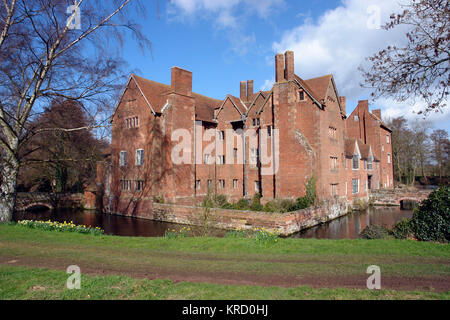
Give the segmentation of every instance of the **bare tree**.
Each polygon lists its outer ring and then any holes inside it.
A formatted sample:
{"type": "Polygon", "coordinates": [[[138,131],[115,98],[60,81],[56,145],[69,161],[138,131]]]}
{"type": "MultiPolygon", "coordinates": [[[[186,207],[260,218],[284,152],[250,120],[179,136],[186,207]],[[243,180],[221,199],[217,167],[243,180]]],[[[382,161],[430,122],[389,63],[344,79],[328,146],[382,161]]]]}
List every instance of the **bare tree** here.
{"type": "Polygon", "coordinates": [[[122,43],[125,31],[133,34],[142,49],[149,48],[150,42],[140,31],[139,26],[128,19],[127,11],[134,7],[140,13],[145,11],[138,0],[118,0],[104,1],[82,0],[3,0],[0,6],[0,138],[1,155],[0,222],[11,221],[16,195],[17,179],[20,163],[20,152],[27,140],[35,133],[29,130],[27,123],[38,115],[45,103],[56,98],[80,101],[95,121],[107,123],[106,116],[111,105],[110,100],[117,95],[118,84],[123,82],[122,62],[113,49],[117,43],[122,43]]]}
{"type": "Polygon", "coordinates": [[[446,106],[449,90],[450,76],[449,72],[450,64],[450,52],[449,48],[450,32],[450,6],[448,0],[411,0],[410,4],[403,6],[404,10],[401,14],[392,14],[389,22],[383,28],[387,30],[400,26],[407,26],[409,30],[406,35],[408,41],[406,47],[389,46],[368,58],[371,65],[369,70],[359,67],[364,77],[364,82],[361,86],[373,89],[372,96],[375,100],[380,97],[392,97],[401,102],[416,98],[423,99],[426,103],[426,107],[418,113],[424,113],[425,117],[430,111],[441,111],[446,106]]]}
{"type": "MultiPolygon", "coordinates": [[[[414,148],[415,168],[420,168],[421,175],[426,182],[427,178],[425,170],[425,166],[428,161],[430,152],[429,143],[429,137],[428,132],[431,126],[429,122],[424,120],[423,121],[415,120],[411,125],[411,129],[413,137],[412,144],[414,148]]],[[[417,175],[414,171],[414,177],[417,175]]]]}
{"type": "Polygon", "coordinates": [[[448,148],[448,133],[444,130],[440,129],[436,129],[438,130],[434,130],[431,134],[430,137],[433,143],[433,157],[437,164],[438,169],[439,177],[442,178],[443,169],[445,165],[446,148],[448,148]]]}

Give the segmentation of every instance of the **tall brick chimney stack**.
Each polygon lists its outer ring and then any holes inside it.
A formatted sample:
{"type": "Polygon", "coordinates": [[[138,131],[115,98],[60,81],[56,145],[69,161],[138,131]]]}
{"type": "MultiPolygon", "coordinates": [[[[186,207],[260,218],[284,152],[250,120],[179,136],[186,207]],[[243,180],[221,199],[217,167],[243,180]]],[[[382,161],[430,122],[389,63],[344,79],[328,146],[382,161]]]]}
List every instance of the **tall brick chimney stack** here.
{"type": "Polygon", "coordinates": [[[282,54],[277,54],[275,57],[275,80],[277,83],[285,80],[284,75],[284,55],[282,54]]]}
{"type": "Polygon", "coordinates": [[[247,83],[245,81],[241,81],[240,84],[240,98],[242,101],[246,101],[247,95],[247,83]]]}
{"type": "Polygon", "coordinates": [[[368,106],[368,100],[360,100],[359,102],[358,100],[358,105],[359,105],[362,112],[360,113],[363,114],[367,114],[369,113],[368,106]]]}
{"type": "Polygon", "coordinates": [[[376,116],[381,120],[382,119],[381,114],[381,109],[374,109],[376,110],[372,110],[372,113],[376,116]]]}
{"type": "Polygon", "coordinates": [[[339,96],[340,103],[342,107],[344,115],[346,115],[346,98],[345,96],[341,96],[340,98],[339,96]]]}
{"type": "Polygon", "coordinates": [[[294,78],[294,71],[295,67],[294,56],[294,52],[292,51],[286,51],[285,54],[285,76],[284,76],[287,81],[293,80],[294,78]]]}
{"type": "Polygon", "coordinates": [[[192,72],[182,69],[178,67],[173,67],[171,70],[171,86],[175,93],[182,94],[182,95],[191,96],[192,94],[192,72]]]}
{"type": "Polygon", "coordinates": [[[252,80],[248,80],[247,83],[247,101],[252,101],[253,97],[254,87],[254,81],[252,80]]]}

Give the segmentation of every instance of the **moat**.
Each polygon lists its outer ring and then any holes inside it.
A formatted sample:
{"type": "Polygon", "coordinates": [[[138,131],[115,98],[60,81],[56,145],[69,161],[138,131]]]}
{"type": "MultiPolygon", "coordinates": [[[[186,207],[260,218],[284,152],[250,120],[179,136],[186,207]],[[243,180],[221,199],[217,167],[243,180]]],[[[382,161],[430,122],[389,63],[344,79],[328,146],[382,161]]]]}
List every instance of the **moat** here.
{"type": "MultiPolygon", "coordinates": [[[[154,221],[143,219],[96,213],[94,211],[72,210],[60,210],[52,211],[49,210],[37,212],[16,212],[13,217],[15,221],[24,220],[49,220],[62,222],[67,221],[72,221],[76,224],[80,224],[104,229],[106,234],[122,236],[132,236],[155,237],[164,236],[166,230],[178,230],[184,227],[184,225],[154,221]]],[[[295,234],[289,237],[296,238],[341,239],[353,239],[358,238],[359,233],[367,226],[373,224],[391,226],[397,222],[404,218],[409,218],[413,215],[411,210],[402,210],[398,207],[384,207],[382,208],[370,208],[364,211],[352,213],[324,224],[316,226],[295,234]]],[[[207,233],[211,236],[216,236],[221,237],[225,235],[226,231],[218,229],[209,229],[207,233]]],[[[203,234],[204,230],[199,227],[191,227],[193,233],[199,235],[203,234]]]]}

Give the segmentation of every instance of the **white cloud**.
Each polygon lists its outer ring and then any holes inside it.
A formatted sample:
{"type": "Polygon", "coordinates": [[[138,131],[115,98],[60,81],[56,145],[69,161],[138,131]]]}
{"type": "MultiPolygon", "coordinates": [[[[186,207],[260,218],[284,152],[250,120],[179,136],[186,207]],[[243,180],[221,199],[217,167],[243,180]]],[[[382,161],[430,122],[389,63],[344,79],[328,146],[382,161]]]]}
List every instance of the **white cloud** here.
{"type": "Polygon", "coordinates": [[[215,22],[217,27],[228,28],[235,28],[239,27],[239,18],[246,15],[251,15],[255,14],[260,17],[267,18],[272,8],[282,5],[285,0],[173,0],[172,2],[174,11],[171,11],[172,14],[213,19],[215,22]]]}
{"type": "Polygon", "coordinates": [[[264,91],[271,90],[275,82],[275,78],[270,79],[272,80],[265,80],[264,84],[260,87],[260,90],[264,91]]]}
{"type": "MultiPolygon", "coordinates": [[[[381,25],[388,21],[390,15],[394,12],[400,12],[401,8],[397,1],[387,0],[343,0],[341,6],[323,13],[317,21],[312,21],[309,17],[300,25],[284,33],[280,41],[273,44],[274,53],[290,50],[295,51],[295,66],[296,74],[306,79],[333,73],[340,96],[344,95],[351,104],[347,103],[347,112],[350,113],[354,108],[358,100],[368,99],[371,92],[360,87],[363,78],[357,68],[366,63],[365,58],[370,56],[389,45],[394,44],[399,46],[406,43],[405,28],[395,28],[388,31],[381,29],[374,29],[373,25],[378,19],[381,25]],[[380,12],[379,19],[376,14],[380,12]]],[[[424,118],[416,113],[424,106],[420,103],[399,103],[391,99],[380,99],[370,106],[383,109],[383,116],[394,117],[402,115],[411,120],[424,118]]],[[[432,113],[426,118],[438,125],[449,127],[450,111],[448,107],[443,113],[432,113]]],[[[271,81],[267,80],[263,87],[267,87],[271,81]]]]}
{"type": "MultiPolygon", "coordinates": [[[[425,106],[424,102],[404,103],[399,103],[391,99],[381,99],[376,103],[383,106],[383,118],[386,119],[398,117],[403,116],[412,123],[417,120],[421,121],[425,118],[423,114],[418,114],[419,110],[424,110],[425,106]]],[[[446,107],[443,111],[431,112],[426,116],[426,120],[432,123],[435,128],[445,129],[450,132],[450,108],[446,107]]]]}
{"type": "Polygon", "coordinates": [[[273,44],[274,51],[283,52],[288,49],[294,51],[296,56],[296,73],[305,78],[309,78],[333,73],[341,94],[346,95],[350,99],[360,95],[362,90],[359,85],[362,79],[357,69],[360,64],[364,62],[365,58],[377,52],[389,44],[405,42],[406,38],[403,30],[399,27],[389,31],[370,28],[375,19],[377,12],[371,9],[377,8],[380,15],[380,21],[383,25],[388,19],[391,13],[399,11],[399,5],[393,0],[344,0],[342,5],[332,10],[327,11],[315,22],[308,19],[301,25],[285,33],[280,41],[273,44]]]}

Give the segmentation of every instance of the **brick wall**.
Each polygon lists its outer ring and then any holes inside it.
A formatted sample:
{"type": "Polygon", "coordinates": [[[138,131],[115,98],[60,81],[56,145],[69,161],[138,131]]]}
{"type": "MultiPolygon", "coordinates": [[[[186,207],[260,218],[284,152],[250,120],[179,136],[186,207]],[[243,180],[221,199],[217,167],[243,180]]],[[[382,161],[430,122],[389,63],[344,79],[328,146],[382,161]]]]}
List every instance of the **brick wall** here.
{"type": "MultiPolygon", "coordinates": [[[[263,227],[270,231],[276,231],[285,236],[292,234],[304,229],[335,219],[348,213],[349,207],[345,198],[336,198],[325,202],[320,206],[283,214],[233,210],[211,208],[208,214],[207,222],[209,227],[230,230],[250,230],[254,228],[263,227]]],[[[200,207],[153,203],[150,198],[137,200],[131,198],[127,199],[121,198],[116,214],[173,223],[201,226],[205,224],[205,208],[200,207]]]]}

